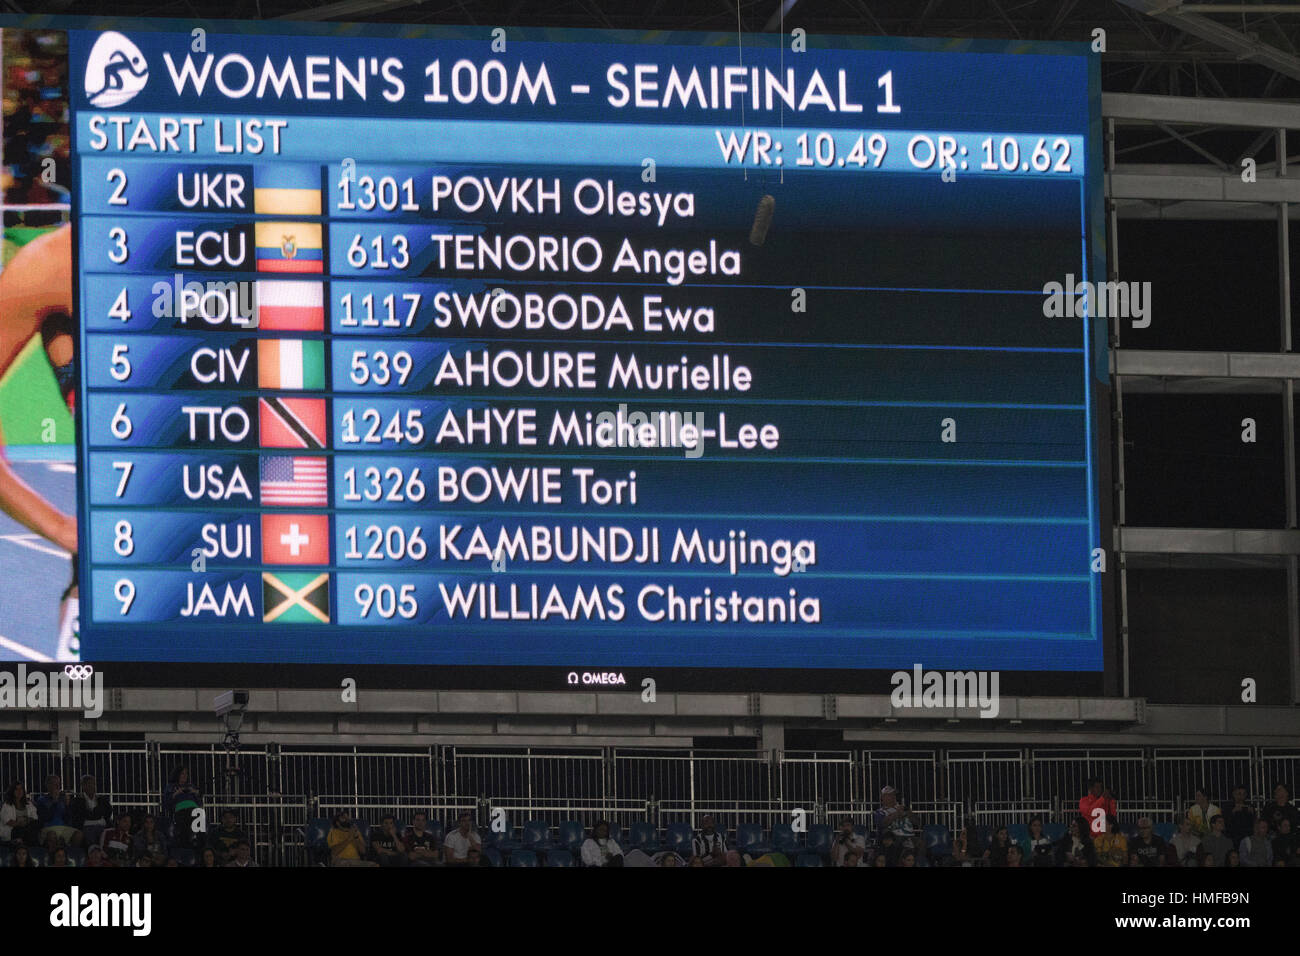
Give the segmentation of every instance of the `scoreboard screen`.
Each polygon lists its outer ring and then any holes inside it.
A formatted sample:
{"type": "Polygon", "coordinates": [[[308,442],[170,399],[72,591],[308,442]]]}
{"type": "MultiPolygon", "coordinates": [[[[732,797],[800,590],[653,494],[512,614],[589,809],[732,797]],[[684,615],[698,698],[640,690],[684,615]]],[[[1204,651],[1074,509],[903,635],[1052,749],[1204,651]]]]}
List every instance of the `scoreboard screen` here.
{"type": "Polygon", "coordinates": [[[71,255],[73,359],[49,362],[74,408],[77,626],[58,656],[95,661],[425,665],[439,667],[826,672],[928,667],[1099,675],[1105,667],[1106,330],[1074,292],[1102,270],[1097,62],[1085,45],[881,40],[857,38],[341,26],[42,19],[62,32],[66,61],[68,223],[43,234],[44,256],[71,255]]]}

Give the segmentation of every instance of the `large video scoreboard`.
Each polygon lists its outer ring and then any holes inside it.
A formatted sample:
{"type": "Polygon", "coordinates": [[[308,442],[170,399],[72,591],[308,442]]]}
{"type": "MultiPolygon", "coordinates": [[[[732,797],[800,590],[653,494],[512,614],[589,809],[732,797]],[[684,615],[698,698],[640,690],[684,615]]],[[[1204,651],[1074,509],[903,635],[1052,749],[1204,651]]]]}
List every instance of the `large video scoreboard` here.
{"type": "Polygon", "coordinates": [[[78,461],[82,659],[97,661],[381,662],[386,664],[857,670],[934,667],[1099,673],[1104,664],[1098,402],[1106,386],[1105,330],[1096,320],[1048,313],[1045,286],[1099,278],[1097,64],[1084,45],[961,45],[816,37],[735,37],[435,29],[348,28],[121,22],[112,30],[68,30],[74,256],[79,327],[78,461]]]}

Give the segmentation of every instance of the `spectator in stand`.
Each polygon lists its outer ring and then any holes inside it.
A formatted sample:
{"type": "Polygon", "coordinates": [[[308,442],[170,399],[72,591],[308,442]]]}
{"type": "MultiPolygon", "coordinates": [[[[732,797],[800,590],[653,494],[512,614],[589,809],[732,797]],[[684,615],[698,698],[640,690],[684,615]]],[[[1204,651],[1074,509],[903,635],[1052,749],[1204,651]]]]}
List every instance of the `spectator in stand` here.
{"type": "Polygon", "coordinates": [[[404,831],[403,839],[411,866],[430,866],[437,865],[441,859],[440,849],[437,836],[434,832],[427,829],[427,812],[417,811],[413,816],[413,824],[404,831]]]}
{"type": "Polygon", "coordinates": [[[1244,839],[1253,833],[1256,816],[1256,811],[1247,803],[1247,791],[1246,787],[1239,785],[1233,788],[1233,804],[1225,815],[1225,834],[1235,847],[1244,839]]]}
{"type": "Polygon", "coordinates": [[[225,866],[229,867],[242,868],[257,867],[260,865],[251,857],[251,846],[247,840],[241,840],[235,845],[232,858],[225,866]]]}
{"type": "Polygon", "coordinates": [[[844,865],[844,857],[849,852],[854,850],[860,858],[865,857],[867,848],[865,839],[856,833],[851,817],[841,821],[840,828],[832,845],[830,853],[832,866],[839,866],[844,865]]]}
{"type": "Polygon", "coordinates": [[[1255,822],[1254,833],[1242,841],[1239,848],[1240,866],[1245,867],[1269,867],[1273,865],[1273,851],[1272,842],[1268,837],[1269,828],[1267,819],[1262,817],[1255,822]]]}
{"type": "Polygon", "coordinates": [[[36,863],[31,857],[30,852],[27,846],[20,843],[15,849],[10,866],[22,868],[36,868],[36,863]]]}
{"type": "Polygon", "coordinates": [[[900,857],[899,866],[907,868],[916,866],[916,857],[915,852],[909,849],[904,849],[900,857]]]}
{"type": "Polygon", "coordinates": [[[100,845],[111,865],[120,867],[129,866],[134,862],[134,838],[132,832],[132,817],[127,811],[119,812],[115,828],[104,831],[101,837],[100,845]]]}
{"type": "Polygon", "coordinates": [[[1213,859],[1212,865],[1221,867],[1225,865],[1227,854],[1232,850],[1234,845],[1230,838],[1225,834],[1226,822],[1224,816],[1220,814],[1212,817],[1210,832],[1201,840],[1201,851],[1213,859]]]}
{"type": "Polygon", "coordinates": [[[197,866],[201,868],[217,868],[219,865],[215,850],[210,846],[206,846],[201,849],[197,866]]]}
{"type": "Polygon", "coordinates": [[[173,772],[164,795],[163,809],[174,821],[174,836],[178,846],[189,847],[194,846],[194,838],[193,821],[195,813],[202,808],[202,800],[199,791],[191,782],[189,767],[179,766],[173,772]]]}
{"type": "Polygon", "coordinates": [[[873,822],[875,831],[881,838],[887,832],[892,833],[899,848],[916,850],[916,835],[921,829],[919,820],[906,805],[899,800],[895,788],[887,785],[882,788],[880,796],[880,806],[873,812],[873,822]]]}
{"type": "Polygon", "coordinates": [[[844,848],[838,863],[832,865],[839,867],[863,867],[867,865],[864,861],[865,849],[861,848],[856,845],[851,845],[844,848]]]}
{"type": "Polygon", "coordinates": [[[1213,817],[1221,813],[1220,808],[1210,802],[1207,790],[1204,786],[1199,786],[1195,792],[1194,802],[1188,809],[1186,815],[1191,823],[1193,833],[1198,837],[1203,839],[1210,831],[1210,822],[1213,817]]]}
{"type": "Polygon", "coordinates": [[[1300,813],[1289,801],[1289,789],[1284,783],[1278,783],[1273,790],[1274,801],[1265,807],[1261,817],[1267,821],[1269,830],[1273,833],[1277,833],[1280,820],[1285,819],[1290,820],[1292,832],[1300,832],[1300,813]]]}
{"type": "Polygon", "coordinates": [[[1024,852],[1019,844],[1012,842],[1007,848],[1007,859],[1006,866],[1009,868],[1021,868],[1024,860],[1024,852]]]}
{"type": "Polygon", "coordinates": [[[1011,845],[1007,826],[999,826],[994,833],[988,856],[990,865],[996,867],[1005,867],[1008,863],[1008,852],[1011,845]]]}
{"type": "Polygon", "coordinates": [[[1217,867],[1221,865],[1216,859],[1212,853],[1206,851],[1204,840],[1197,855],[1198,867],[1217,867]]]}
{"type": "Polygon", "coordinates": [[[98,794],[96,778],[92,775],[86,775],[81,778],[80,791],[68,806],[68,823],[82,832],[84,845],[97,845],[103,830],[112,824],[115,819],[113,809],[109,800],[105,797],[98,794]]]}
{"type": "Polygon", "coordinates": [[[1105,867],[1123,867],[1128,861],[1129,857],[1127,841],[1126,837],[1117,831],[1117,821],[1115,817],[1108,814],[1105,818],[1105,832],[1094,836],[1093,840],[1098,866],[1105,867]]]}
{"type": "Polygon", "coordinates": [[[581,846],[581,858],[583,866],[594,867],[621,867],[623,863],[623,855],[620,847],[609,835],[609,823],[604,820],[599,820],[592,827],[591,835],[581,846]]]}
{"type": "Polygon", "coordinates": [[[1179,832],[1171,839],[1169,854],[1172,865],[1188,867],[1195,866],[1197,853],[1202,839],[1193,832],[1191,819],[1185,816],[1179,823],[1179,832]]]}
{"type": "Polygon", "coordinates": [[[373,859],[382,866],[407,866],[409,861],[404,842],[396,830],[394,816],[386,813],[381,819],[381,827],[371,836],[371,851],[373,859]]]}
{"type": "Polygon", "coordinates": [[[68,794],[62,790],[61,777],[57,774],[52,774],[47,777],[46,783],[47,791],[33,798],[37,808],[38,819],[42,827],[41,838],[45,842],[48,835],[52,833],[60,843],[75,846],[81,845],[82,834],[68,822],[68,794]]]}
{"type": "Polygon", "coordinates": [[[888,859],[885,853],[881,852],[874,853],[872,867],[884,868],[888,866],[888,859]]]}
{"type": "Polygon", "coordinates": [[[60,846],[49,856],[50,861],[49,865],[52,867],[57,867],[61,868],[70,866],[67,855],[67,851],[64,847],[60,846]]]}
{"type": "Polygon", "coordinates": [[[151,814],[146,814],[143,819],[141,827],[134,837],[134,848],[137,856],[149,856],[156,865],[163,865],[169,847],[163,836],[157,829],[155,816],[151,814]],[[156,859],[160,856],[164,858],[162,862],[156,859]]]}
{"type": "Polygon", "coordinates": [[[701,819],[701,829],[694,835],[692,847],[694,858],[700,858],[706,867],[723,867],[726,863],[727,845],[725,835],[717,831],[714,817],[710,814],[705,814],[701,819]]]}
{"type": "Polygon", "coordinates": [[[1049,867],[1054,865],[1054,850],[1052,842],[1043,832],[1043,822],[1041,817],[1033,816],[1028,823],[1028,838],[1024,843],[1022,847],[1023,856],[1027,866],[1042,867],[1049,867]]]}
{"type": "Polygon", "coordinates": [[[91,845],[87,852],[87,867],[111,867],[112,865],[107,858],[102,849],[99,845],[91,845]]]}
{"type": "Polygon", "coordinates": [[[954,842],[954,861],[964,866],[979,865],[987,865],[991,851],[983,842],[979,834],[977,820],[973,817],[969,817],[954,842]]]}
{"type": "Polygon", "coordinates": [[[1283,816],[1278,822],[1278,833],[1273,842],[1273,857],[1275,866],[1298,865],[1295,861],[1297,850],[1300,846],[1297,841],[1297,834],[1292,830],[1291,821],[1283,816]]]}
{"type": "Polygon", "coordinates": [[[331,865],[340,866],[375,866],[373,862],[365,859],[367,850],[364,837],[347,811],[340,811],[333,819],[332,827],[327,836],[327,844],[331,857],[331,865]]]}
{"type": "Polygon", "coordinates": [[[968,852],[971,848],[970,841],[970,836],[964,826],[953,835],[951,860],[953,865],[969,867],[974,865],[974,861],[968,852]]]}
{"type": "Polygon", "coordinates": [[[467,811],[462,811],[457,818],[457,827],[446,836],[443,842],[444,861],[448,864],[464,866],[470,864],[469,851],[472,847],[477,848],[480,854],[482,850],[481,839],[474,828],[472,815],[467,811]]]}
{"type": "Polygon", "coordinates": [[[209,833],[206,845],[211,846],[216,853],[218,865],[225,865],[233,856],[234,849],[238,842],[249,839],[247,835],[239,826],[236,813],[228,808],[221,813],[221,825],[209,833]]]}
{"type": "Polygon", "coordinates": [[[1117,809],[1116,802],[1101,777],[1093,776],[1087,781],[1088,791],[1079,801],[1079,813],[1087,821],[1089,833],[1094,837],[1105,833],[1105,817],[1117,817],[1117,809]],[[1095,812],[1098,808],[1104,812],[1104,816],[1095,812]]]}
{"type": "Polygon", "coordinates": [[[1157,867],[1166,865],[1166,846],[1164,841],[1153,832],[1152,822],[1149,817],[1144,816],[1138,819],[1138,835],[1129,846],[1130,854],[1137,856],[1140,865],[1146,867],[1157,867]]]}
{"type": "Polygon", "coordinates": [[[1233,849],[1229,851],[1225,864],[1225,867],[1230,868],[1237,868],[1241,866],[1239,850],[1233,849]]]}
{"type": "Polygon", "coordinates": [[[35,803],[27,795],[24,784],[15,781],[7,790],[3,803],[0,807],[0,842],[19,842],[33,846],[38,844],[41,828],[35,803]]]}
{"type": "Polygon", "coordinates": [[[899,862],[899,857],[903,849],[899,844],[892,831],[885,831],[880,837],[876,849],[885,856],[889,867],[896,867],[899,862]]]}

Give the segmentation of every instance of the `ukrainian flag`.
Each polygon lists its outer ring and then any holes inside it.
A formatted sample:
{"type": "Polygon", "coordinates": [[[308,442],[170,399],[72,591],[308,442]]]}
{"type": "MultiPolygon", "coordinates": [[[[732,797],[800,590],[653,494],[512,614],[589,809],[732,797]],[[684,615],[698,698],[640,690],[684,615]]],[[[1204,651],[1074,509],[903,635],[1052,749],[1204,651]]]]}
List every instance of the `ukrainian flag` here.
{"type": "Polygon", "coordinates": [[[322,226],[318,223],[283,221],[255,222],[256,269],[260,272],[287,273],[323,273],[322,226]]]}
{"type": "Polygon", "coordinates": [[[254,173],[254,213],[282,216],[322,216],[321,179],[319,167],[303,165],[270,165],[256,167],[254,173]]]}

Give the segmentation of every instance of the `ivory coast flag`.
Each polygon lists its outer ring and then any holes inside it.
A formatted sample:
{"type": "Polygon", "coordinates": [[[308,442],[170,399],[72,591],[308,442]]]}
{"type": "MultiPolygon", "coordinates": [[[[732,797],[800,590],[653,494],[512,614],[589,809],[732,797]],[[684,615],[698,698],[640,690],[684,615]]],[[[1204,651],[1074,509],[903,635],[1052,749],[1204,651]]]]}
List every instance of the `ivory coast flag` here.
{"type": "Polygon", "coordinates": [[[324,342],[316,340],[298,340],[260,339],[258,343],[258,388],[265,389],[319,390],[325,388],[324,357],[324,342]]]}
{"type": "Polygon", "coordinates": [[[260,272],[298,273],[323,273],[322,226],[318,223],[283,221],[255,222],[256,269],[260,272]]]}
{"type": "Polygon", "coordinates": [[[323,332],[324,326],[323,283],[316,281],[257,280],[258,328],[269,331],[305,331],[323,332]]]}
{"type": "Polygon", "coordinates": [[[284,216],[322,216],[320,167],[294,164],[259,165],[254,171],[254,213],[284,216]]]}

